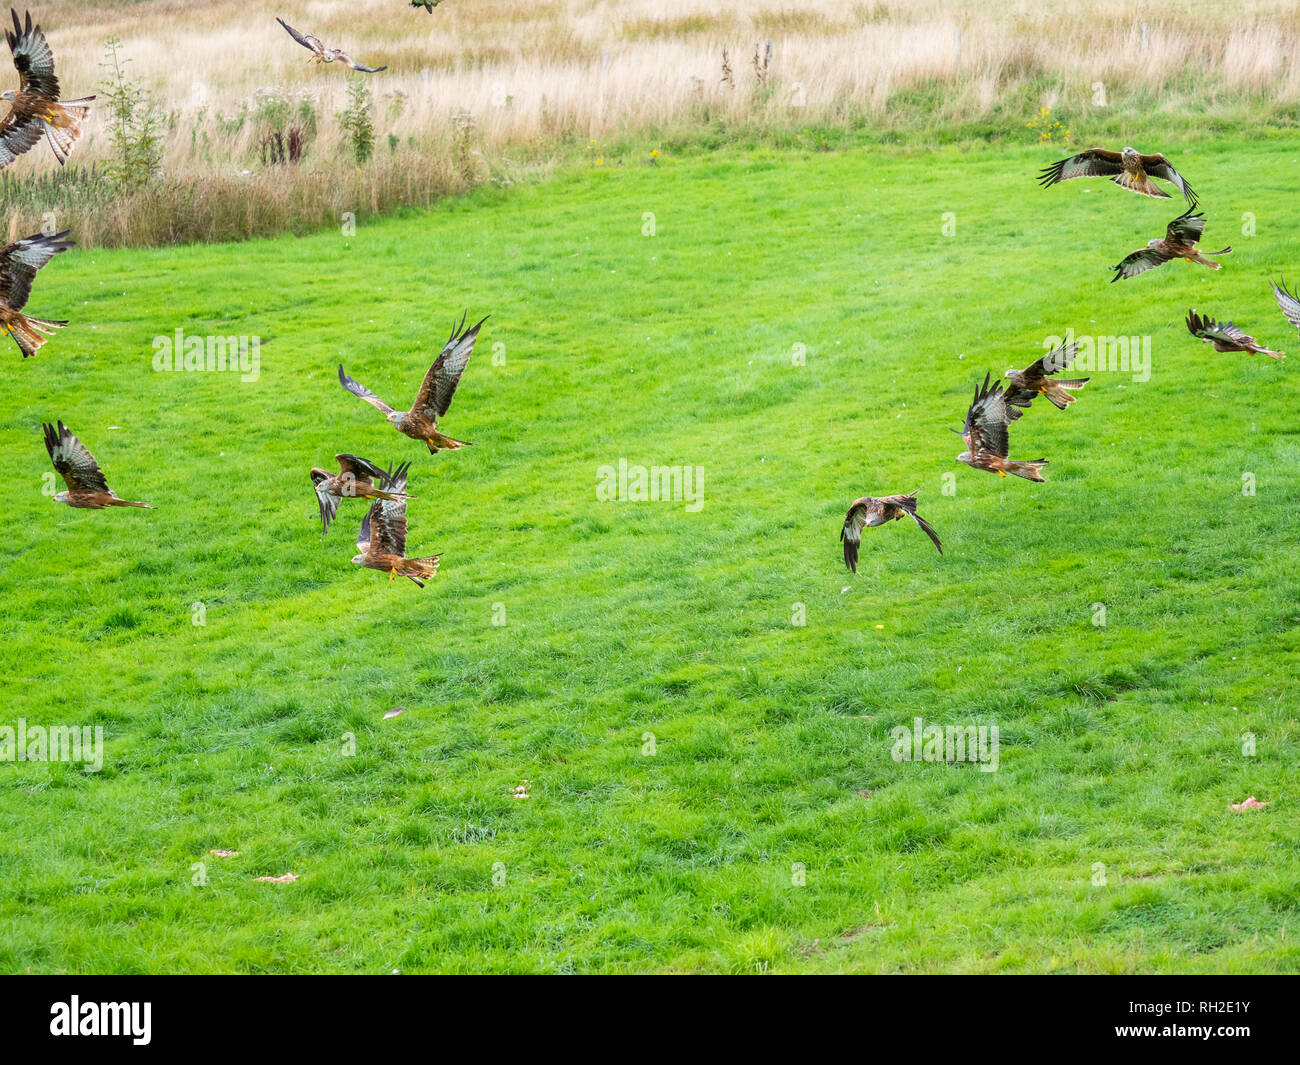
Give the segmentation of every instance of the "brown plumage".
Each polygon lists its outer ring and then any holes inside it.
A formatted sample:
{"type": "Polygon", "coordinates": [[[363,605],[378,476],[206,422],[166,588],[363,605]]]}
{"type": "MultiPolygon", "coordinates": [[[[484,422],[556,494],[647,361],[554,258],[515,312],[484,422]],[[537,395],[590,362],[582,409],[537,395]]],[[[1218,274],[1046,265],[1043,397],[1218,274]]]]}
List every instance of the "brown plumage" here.
{"type": "Polygon", "coordinates": [[[854,501],[846,514],[840,536],[843,546],[845,563],[850,571],[856,573],[862,530],[867,527],[876,527],[891,521],[909,517],[930,537],[941,555],[943,551],[939,536],[930,524],[916,512],[916,499],[918,492],[906,495],[895,495],[884,497],[862,497],[854,501]]]}
{"type": "Polygon", "coordinates": [[[1171,197],[1150,179],[1154,177],[1171,182],[1182,192],[1189,204],[1194,206],[1197,201],[1196,194],[1163,154],[1143,154],[1130,147],[1125,147],[1119,152],[1098,148],[1092,148],[1050,165],[1040,172],[1039,179],[1043,187],[1074,178],[1100,176],[1108,177],[1119,186],[1141,195],[1159,198],[1171,197]]]}
{"type": "Polygon", "coordinates": [[[379,498],[373,502],[362,524],[357,540],[358,554],[351,559],[351,563],[389,573],[390,581],[397,575],[405,576],[422,588],[437,572],[440,555],[409,559],[405,557],[407,530],[405,489],[408,464],[400,465],[391,477],[383,476],[380,487],[393,498],[379,498]]]}
{"type": "Polygon", "coordinates": [[[1000,476],[1010,474],[1034,481],[1043,481],[1042,470],[1049,460],[1018,461],[1009,459],[1009,438],[1008,425],[1010,420],[1000,381],[990,387],[990,375],[986,374],[986,381],[977,388],[961,432],[968,449],[956,457],[973,468],[996,472],[1000,476]]]}
{"type": "Polygon", "coordinates": [[[1008,369],[1005,376],[1010,382],[1005,388],[1004,398],[1008,420],[1015,421],[1023,415],[1021,408],[1028,409],[1037,395],[1043,395],[1059,409],[1063,410],[1077,399],[1070,392],[1082,389],[1091,378],[1052,380],[1053,376],[1068,367],[1077,354],[1077,343],[1072,343],[1056,349],[1038,360],[1024,370],[1008,369]]]}
{"type": "Polygon", "coordinates": [[[6,29],[5,33],[20,80],[19,90],[6,90],[0,97],[10,102],[10,110],[0,122],[0,170],[36,145],[44,135],[60,165],[64,164],[82,133],[81,125],[89,114],[94,96],[63,102],[59,102],[60,86],[54,71],[53,54],[39,25],[33,26],[31,15],[27,11],[25,25],[20,22],[16,11],[11,9],[14,25],[13,31],[6,29]]]}
{"type": "MultiPolygon", "coordinates": [[[[373,499],[378,498],[393,500],[412,498],[404,493],[391,493],[375,485],[375,480],[392,479],[397,475],[390,466],[387,472],[365,459],[346,453],[335,455],[341,471],[335,475],[321,468],[313,468],[310,473],[318,501],[323,526],[322,535],[326,533],[330,524],[336,515],[339,504],[345,498],[373,499]]],[[[404,474],[409,464],[396,471],[404,474]]]]}
{"type": "Polygon", "coordinates": [[[1211,343],[1215,350],[1221,352],[1245,352],[1265,354],[1275,358],[1285,358],[1284,353],[1263,347],[1253,337],[1246,334],[1232,322],[1220,322],[1206,315],[1201,315],[1193,310],[1189,310],[1186,323],[1191,334],[1207,343],[1211,343]]]}
{"type": "Polygon", "coordinates": [[[42,425],[45,444],[54,468],[63,477],[68,489],[57,494],[52,498],[73,508],[100,509],[111,507],[129,507],[154,509],[147,503],[119,499],[109,487],[99,465],[86,447],[59,421],[56,426],[46,423],[42,425]]]}
{"type": "Polygon", "coordinates": [[[34,356],[53,331],[68,324],[67,320],[45,320],[21,313],[27,303],[36,274],[53,256],[74,246],[73,242],[63,240],[68,231],[50,236],[36,234],[0,248],[0,333],[11,336],[18,345],[24,358],[34,356]]]}
{"type": "Polygon", "coordinates": [[[1205,227],[1205,220],[1202,214],[1193,214],[1190,209],[1169,223],[1165,238],[1153,238],[1146,247],[1133,252],[1113,268],[1116,272],[1112,282],[1133,277],[1175,259],[1181,259],[1218,270],[1222,265],[1205,256],[1210,255],[1218,256],[1232,253],[1231,245],[1213,253],[1201,253],[1196,246],[1202,235],[1205,227]]]}
{"type": "Polygon", "coordinates": [[[485,318],[465,332],[463,317],[461,324],[454,329],[444,348],[426,374],[410,412],[398,412],[379,399],[374,393],[345,374],[343,366],[339,365],[339,379],[345,389],[380,410],[394,427],[405,435],[425,443],[431,454],[443,449],[453,450],[469,445],[441,434],[437,429],[438,417],[446,414],[472,352],[476,338],[485,318]]]}
{"type": "Polygon", "coordinates": [[[340,49],[325,47],[318,37],[301,33],[277,17],[276,21],[300,44],[313,53],[307,62],[332,63],[336,60],[357,71],[371,73],[386,70],[386,65],[376,68],[363,65],[357,62],[340,49]]]}

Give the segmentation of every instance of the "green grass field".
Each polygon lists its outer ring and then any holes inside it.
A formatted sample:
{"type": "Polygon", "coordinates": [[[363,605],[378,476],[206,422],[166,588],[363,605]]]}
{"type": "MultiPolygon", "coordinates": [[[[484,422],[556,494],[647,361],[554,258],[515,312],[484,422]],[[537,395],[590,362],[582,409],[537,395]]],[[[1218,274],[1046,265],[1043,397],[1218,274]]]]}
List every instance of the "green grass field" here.
{"type": "Polygon", "coordinates": [[[482,191],[429,213],[361,223],[357,234],[154,251],[71,252],[38,277],[29,310],[75,321],[25,364],[10,344],[0,441],[12,465],[1,585],[6,724],[101,724],[107,737],[101,773],[66,764],[0,763],[0,969],[23,972],[804,971],[1271,971],[1300,969],[1300,828],[1294,801],[1300,569],[1297,565],[1299,343],[1273,302],[1266,279],[1300,271],[1293,212],[1300,143],[1260,139],[1163,146],[1203,198],[1207,250],[1235,246],[1220,273],[1178,263],[1116,285],[1107,270],[1183,210],[1093,181],[1036,189],[1033,171],[1067,152],[1051,146],[960,150],[740,151],[572,170],[544,186],[482,191]],[[978,376],[1029,363],[1063,331],[1151,336],[1151,380],[1101,371],[1065,414],[1040,402],[1011,428],[1013,458],[1050,458],[1047,484],[997,478],[956,463],[959,426],[978,376]],[[443,553],[442,571],[427,590],[349,565],[363,504],[346,505],[323,542],[307,470],[341,451],[413,464],[410,554],[443,553]],[[491,315],[443,429],[475,447],[430,457],[337,384],[337,363],[391,402],[405,401],[463,310],[491,315]],[[84,439],[121,497],[153,501],[156,511],[69,511],[44,496],[40,422],[57,417],[84,439]],[[174,332],[261,336],[261,377],[152,371],[152,338],[174,332]],[[892,760],[891,728],[925,722],[999,726],[1000,769],[892,760]],[[866,531],[858,576],[846,573],[836,537],[851,499],[913,489],[946,544],[943,558],[910,522],[866,531]],[[703,505],[597,501],[599,467],[628,463],[703,467],[703,505]],[[1296,355],[1286,362],[1213,352],[1181,324],[1193,305],[1296,355]],[[1252,793],[1271,805],[1248,815],[1227,808],[1252,793]]]}

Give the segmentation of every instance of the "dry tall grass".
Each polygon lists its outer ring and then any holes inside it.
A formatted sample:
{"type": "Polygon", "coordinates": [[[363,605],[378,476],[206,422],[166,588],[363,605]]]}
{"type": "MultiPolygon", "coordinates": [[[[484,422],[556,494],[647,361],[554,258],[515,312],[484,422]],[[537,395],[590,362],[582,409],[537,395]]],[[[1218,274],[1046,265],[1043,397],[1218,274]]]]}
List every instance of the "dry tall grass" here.
{"type": "Polygon", "coordinates": [[[90,244],[145,244],[245,237],[336,223],[340,215],[428,202],[482,180],[515,180],[591,144],[632,137],[686,139],[701,127],[716,131],[978,125],[1019,131],[1041,103],[1061,113],[1099,119],[1139,107],[1173,115],[1263,115],[1290,121],[1300,103],[1300,9],[1291,2],[1200,2],[1015,0],[995,5],[968,0],[728,0],[445,0],[430,16],[400,0],[287,0],[275,6],[226,0],[50,0],[33,9],[52,41],[67,95],[96,91],[105,37],[120,36],[134,74],[153,83],[168,115],[162,189],[123,199],[99,197],[92,168],[110,148],[98,114],[67,173],[46,181],[56,168],[43,145],[10,167],[0,192],[13,228],[37,227],[48,210],[90,244]],[[317,64],[274,23],[275,16],[387,71],[373,76],[376,158],[360,169],[350,160],[336,117],[344,108],[348,71],[317,64]],[[300,165],[283,167],[262,161],[258,104],[275,96],[309,102],[317,117],[317,133],[300,165]],[[754,50],[769,40],[774,52],[764,78],[754,50]],[[457,149],[457,124],[472,115],[472,136],[457,149]],[[725,48],[733,76],[722,79],[725,48]]]}

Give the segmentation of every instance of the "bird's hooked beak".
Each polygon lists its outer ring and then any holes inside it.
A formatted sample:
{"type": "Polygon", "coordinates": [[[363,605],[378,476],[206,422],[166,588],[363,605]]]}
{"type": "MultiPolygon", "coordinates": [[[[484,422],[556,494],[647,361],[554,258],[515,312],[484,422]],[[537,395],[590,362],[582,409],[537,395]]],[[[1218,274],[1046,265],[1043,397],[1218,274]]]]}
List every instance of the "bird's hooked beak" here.
{"type": "Polygon", "coordinates": [[[1154,247],[1160,243],[1160,238],[1152,238],[1148,243],[1147,247],[1154,247]]]}
{"type": "Polygon", "coordinates": [[[360,565],[363,561],[363,556],[359,554],[350,559],[352,564],[360,565]]]}
{"type": "Polygon", "coordinates": [[[403,417],[402,412],[395,411],[386,416],[388,421],[394,423],[398,422],[403,417]]]}

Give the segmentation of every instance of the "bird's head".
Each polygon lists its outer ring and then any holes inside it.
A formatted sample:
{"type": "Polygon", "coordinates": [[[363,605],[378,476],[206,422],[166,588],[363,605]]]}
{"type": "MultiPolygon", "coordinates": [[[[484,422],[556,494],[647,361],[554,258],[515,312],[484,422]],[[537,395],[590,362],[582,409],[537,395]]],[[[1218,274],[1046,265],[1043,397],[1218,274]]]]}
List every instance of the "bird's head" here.
{"type": "Polygon", "coordinates": [[[1006,371],[1004,375],[1005,378],[1011,378],[1018,373],[1018,369],[1013,366],[1006,371]]]}
{"type": "Polygon", "coordinates": [[[52,496],[52,501],[58,503],[66,503],[68,498],[68,491],[62,491],[52,496]]]}
{"type": "Polygon", "coordinates": [[[1122,150],[1122,155],[1125,160],[1131,160],[1136,158],[1139,154],[1136,149],[1129,147],[1124,147],[1122,150]]]}
{"type": "Polygon", "coordinates": [[[364,555],[358,554],[350,559],[351,564],[362,565],[364,561],[364,555]]]}
{"type": "Polygon", "coordinates": [[[969,464],[971,456],[970,451],[964,451],[956,457],[958,461],[969,464]]]}
{"type": "Polygon", "coordinates": [[[1149,240],[1147,246],[1150,247],[1155,247],[1161,242],[1161,238],[1154,238],[1149,240]]]}
{"type": "Polygon", "coordinates": [[[15,97],[15,90],[9,89],[0,93],[0,99],[7,101],[13,101],[15,97]]]}
{"type": "Polygon", "coordinates": [[[399,411],[393,411],[386,416],[388,421],[391,423],[398,424],[404,419],[404,413],[399,411]]]}

